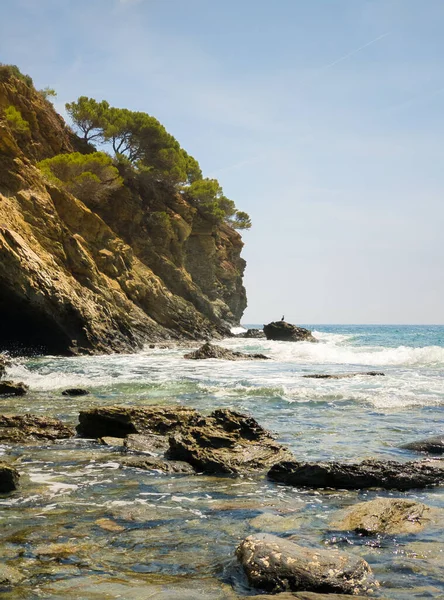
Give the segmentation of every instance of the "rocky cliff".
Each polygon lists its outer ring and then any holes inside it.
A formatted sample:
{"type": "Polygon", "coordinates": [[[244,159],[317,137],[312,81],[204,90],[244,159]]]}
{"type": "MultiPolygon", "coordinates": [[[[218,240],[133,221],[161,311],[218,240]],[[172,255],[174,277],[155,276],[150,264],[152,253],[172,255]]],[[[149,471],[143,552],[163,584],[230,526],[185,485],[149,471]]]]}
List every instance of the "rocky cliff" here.
{"type": "Polygon", "coordinates": [[[136,349],[147,341],[184,338],[200,339],[225,335],[228,325],[238,323],[247,303],[242,280],[245,263],[239,256],[243,245],[240,235],[226,224],[214,225],[194,208],[182,194],[161,183],[144,188],[127,178],[124,186],[102,203],[82,201],[48,181],[36,166],[37,161],[62,153],[87,150],[45,98],[30,85],[0,68],[0,313],[2,321],[0,332],[0,349],[53,353],[126,351],[136,349]],[[5,109],[14,106],[28,125],[27,131],[5,118],[5,109]]]}

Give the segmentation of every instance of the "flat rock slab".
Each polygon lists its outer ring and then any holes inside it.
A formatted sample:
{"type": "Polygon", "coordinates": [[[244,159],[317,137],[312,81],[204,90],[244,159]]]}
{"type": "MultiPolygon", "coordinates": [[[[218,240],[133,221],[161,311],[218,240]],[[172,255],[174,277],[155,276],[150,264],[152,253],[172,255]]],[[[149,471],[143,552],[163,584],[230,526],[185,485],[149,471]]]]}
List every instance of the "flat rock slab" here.
{"type": "Polygon", "coordinates": [[[353,531],[366,535],[379,534],[414,534],[429,526],[439,526],[440,523],[444,523],[444,510],[430,507],[412,500],[391,498],[377,498],[371,501],[359,503],[350,508],[338,512],[335,518],[330,524],[331,529],[353,531]]]}
{"type": "Polygon", "coordinates": [[[408,443],[401,446],[402,449],[405,449],[433,454],[444,454],[444,434],[440,435],[413,442],[408,443]]]}
{"type": "Polygon", "coordinates": [[[127,451],[137,453],[147,453],[151,455],[158,456],[165,454],[169,447],[168,439],[166,436],[157,434],[129,434],[124,441],[124,445],[127,451]]]}
{"type": "Polygon", "coordinates": [[[28,386],[21,382],[17,383],[10,381],[0,381],[0,396],[22,396],[26,394],[28,390],[28,386]]]}
{"type": "Polygon", "coordinates": [[[80,388],[71,388],[64,390],[62,393],[63,396],[76,397],[88,395],[91,393],[88,390],[80,388]]]}
{"type": "Polygon", "coordinates": [[[125,458],[120,461],[122,466],[140,469],[148,471],[159,471],[171,474],[194,474],[197,472],[188,462],[168,460],[158,457],[138,457],[134,456],[125,458]]]}
{"type": "Polygon", "coordinates": [[[266,360],[270,358],[262,354],[248,354],[230,350],[222,347],[206,343],[197,350],[193,352],[184,355],[184,359],[192,359],[196,360],[205,359],[219,359],[235,361],[242,360],[266,360]]]}
{"type": "Polygon", "coordinates": [[[303,378],[324,379],[339,379],[352,378],[358,376],[385,376],[384,372],[371,371],[367,372],[359,372],[343,374],[311,374],[302,376],[303,378]]]}
{"type": "Polygon", "coordinates": [[[250,583],[254,587],[268,592],[277,593],[289,591],[311,591],[315,592],[353,594],[367,591],[370,585],[370,579],[371,571],[369,565],[361,558],[331,549],[319,549],[303,547],[285,539],[269,534],[259,534],[248,537],[241,543],[236,552],[237,557],[242,565],[250,583]]]}
{"type": "Polygon", "coordinates": [[[293,325],[284,321],[276,321],[264,326],[263,330],[267,339],[277,341],[289,341],[293,342],[302,341],[318,342],[318,340],[313,336],[311,331],[307,329],[293,325]]]}
{"type": "Polygon", "coordinates": [[[0,442],[7,443],[32,443],[45,440],[51,441],[73,437],[75,432],[72,428],[56,418],[42,417],[31,414],[24,415],[0,415],[0,442]]]}
{"type": "Polygon", "coordinates": [[[79,415],[79,424],[76,429],[80,437],[92,438],[115,437],[124,438],[131,434],[154,434],[169,435],[188,423],[195,422],[200,416],[198,412],[192,408],[177,406],[155,406],[143,408],[135,407],[109,406],[107,407],[99,407],[81,411],[79,415]]]}
{"type": "Polygon", "coordinates": [[[4,462],[0,462],[0,493],[5,493],[13,491],[17,489],[19,482],[20,475],[17,470],[4,462]]]}
{"type": "Polygon", "coordinates": [[[226,473],[237,474],[250,471],[265,470],[278,461],[292,456],[288,450],[274,440],[270,433],[265,430],[251,417],[226,409],[215,410],[209,417],[201,417],[199,421],[183,427],[179,434],[171,436],[168,457],[177,460],[183,460],[190,463],[199,471],[210,473],[226,473]]]}
{"type": "Polygon", "coordinates": [[[402,463],[394,461],[385,461],[368,460],[352,464],[334,462],[305,463],[293,461],[285,461],[274,465],[268,473],[268,478],[274,481],[298,487],[346,489],[359,489],[376,488],[405,490],[425,487],[444,483],[444,463],[439,465],[439,461],[422,461],[402,463]]]}

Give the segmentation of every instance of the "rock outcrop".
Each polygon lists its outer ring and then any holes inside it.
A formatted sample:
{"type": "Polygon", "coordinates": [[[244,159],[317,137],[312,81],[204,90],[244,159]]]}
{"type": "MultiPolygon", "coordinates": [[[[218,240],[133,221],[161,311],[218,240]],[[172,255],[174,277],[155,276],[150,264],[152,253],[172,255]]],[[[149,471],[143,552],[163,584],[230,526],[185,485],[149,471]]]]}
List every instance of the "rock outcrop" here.
{"type": "Polygon", "coordinates": [[[49,182],[35,165],[37,161],[73,151],[91,151],[69,129],[47,100],[31,86],[0,66],[0,309],[2,316],[0,348],[19,353],[71,354],[81,352],[106,352],[134,350],[148,341],[185,338],[202,340],[229,334],[229,324],[237,324],[246,305],[245,291],[242,280],[245,263],[239,256],[243,245],[240,235],[226,224],[217,225],[207,220],[178,193],[161,184],[151,189],[140,189],[130,181],[105,202],[83,202],[49,182]],[[30,127],[26,134],[17,132],[4,116],[4,110],[12,105],[30,127]],[[157,215],[166,226],[161,229],[157,215]]]}
{"type": "Polygon", "coordinates": [[[315,488],[356,489],[379,488],[404,490],[444,484],[444,461],[424,461],[401,463],[394,461],[385,461],[367,460],[353,464],[334,462],[304,463],[293,461],[285,461],[274,465],[267,474],[270,480],[293,486],[315,488]]]}
{"type": "Polygon", "coordinates": [[[0,462],[0,493],[6,493],[17,489],[19,481],[19,474],[17,470],[4,462],[0,462]]]}
{"type": "Polygon", "coordinates": [[[255,339],[265,339],[266,337],[264,331],[260,329],[248,329],[247,331],[239,334],[236,334],[236,338],[255,339]]]}
{"type": "Polygon", "coordinates": [[[202,417],[196,422],[192,422],[187,426],[182,427],[179,433],[170,437],[170,448],[168,454],[169,458],[186,461],[193,465],[199,471],[210,473],[227,473],[236,474],[254,471],[265,470],[278,461],[290,457],[291,453],[273,439],[271,435],[265,430],[251,417],[226,409],[215,410],[209,417],[202,417]]]}
{"type": "Polygon", "coordinates": [[[293,325],[284,321],[276,321],[264,326],[263,330],[265,335],[268,340],[283,341],[289,341],[293,342],[302,341],[317,342],[318,340],[313,336],[311,331],[307,329],[293,325]]]}
{"type": "Polygon", "coordinates": [[[184,355],[184,359],[192,359],[196,360],[205,359],[218,359],[235,361],[242,360],[266,360],[270,358],[262,354],[249,354],[236,351],[232,351],[228,349],[208,343],[205,344],[195,351],[184,355]]]}
{"type": "Polygon", "coordinates": [[[427,506],[417,501],[399,498],[377,498],[370,501],[359,503],[348,509],[339,512],[330,524],[331,529],[354,531],[363,535],[382,534],[414,534],[429,526],[436,525],[443,522],[444,510],[427,506]]]}
{"type": "Polygon", "coordinates": [[[251,585],[256,588],[275,593],[303,590],[308,591],[330,593],[356,594],[368,590],[371,572],[369,565],[362,558],[332,550],[319,549],[302,547],[288,540],[282,539],[270,534],[258,534],[247,538],[241,543],[236,552],[251,585]]]}
{"type": "Polygon", "coordinates": [[[405,449],[432,454],[444,454],[444,434],[408,443],[401,446],[402,449],[405,449]]]}
{"type": "Polygon", "coordinates": [[[5,443],[23,443],[25,444],[43,441],[52,441],[60,439],[65,439],[74,436],[74,431],[71,427],[56,419],[48,417],[42,417],[30,414],[22,415],[0,415],[0,442],[5,443]]]}
{"type": "Polygon", "coordinates": [[[120,460],[122,467],[126,467],[135,468],[148,471],[158,471],[170,474],[195,474],[196,472],[194,468],[189,463],[182,461],[167,460],[159,457],[127,457],[120,460]]]}
{"type": "Polygon", "coordinates": [[[0,396],[22,396],[26,394],[29,388],[24,383],[18,382],[20,383],[15,383],[11,381],[0,381],[0,396]]]}

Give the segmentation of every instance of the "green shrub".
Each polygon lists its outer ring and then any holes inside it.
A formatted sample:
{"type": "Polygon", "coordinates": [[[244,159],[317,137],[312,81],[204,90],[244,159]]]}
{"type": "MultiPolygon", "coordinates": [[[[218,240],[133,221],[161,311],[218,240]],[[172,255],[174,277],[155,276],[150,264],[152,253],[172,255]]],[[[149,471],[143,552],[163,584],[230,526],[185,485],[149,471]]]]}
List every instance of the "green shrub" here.
{"type": "Polygon", "coordinates": [[[50,180],[62,187],[83,201],[99,202],[105,199],[115,190],[121,187],[123,183],[118,171],[107,154],[100,152],[85,155],[78,153],[58,155],[52,158],[42,161],[37,165],[50,180]]]}
{"type": "Polygon", "coordinates": [[[23,118],[19,110],[17,110],[14,105],[9,105],[4,111],[4,117],[7,122],[12,130],[16,133],[20,134],[29,135],[30,131],[29,123],[25,120],[23,118]]]}
{"type": "Polygon", "coordinates": [[[7,65],[0,62],[0,81],[6,81],[11,78],[14,77],[21,80],[29,87],[33,87],[33,82],[32,78],[28,75],[21,73],[20,69],[15,65],[7,65]]]}
{"type": "Polygon", "coordinates": [[[39,94],[46,100],[47,100],[52,97],[57,97],[57,93],[54,89],[49,87],[45,87],[44,89],[40,90],[39,89],[39,94]]]}

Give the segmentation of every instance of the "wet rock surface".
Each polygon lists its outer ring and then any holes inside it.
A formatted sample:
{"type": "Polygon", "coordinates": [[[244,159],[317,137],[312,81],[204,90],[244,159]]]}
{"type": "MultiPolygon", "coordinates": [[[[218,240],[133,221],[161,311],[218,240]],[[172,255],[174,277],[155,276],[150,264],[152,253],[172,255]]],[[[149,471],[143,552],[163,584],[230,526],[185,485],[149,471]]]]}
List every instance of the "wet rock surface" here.
{"type": "Polygon", "coordinates": [[[289,341],[293,342],[300,341],[304,341],[317,342],[318,340],[313,336],[311,331],[307,329],[293,325],[284,321],[277,321],[264,325],[263,331],[268,340],[283,341],[289,341]]]}
{"type": "Polygon", "coordinates": [[[166,435],[178,430],[183,426],[194,421],[199,417],[199,413],[194,409],[180,406],[155,406],[143,408],[115,406],[88,409],[80,412],[77,430],[80,437],[92,438],[111,437],[125,437],[130,434],[157,434],[166,435]]]}
{"type": "Polygon", "coordinates": [[[293,461],[285,461],[274,465],[268,473],[268,478],[273,481],[284,483],[288,485],[315,488],[358,489],[376,488],[405,490],[425,487],[444,483],[444,461],[422,461],[402,463],[394,461],[386,461],[366,460],[359,463],[321,462],[317,463],[305,463],[293,461]]]}
{"type": "Polygon", "coordinates": [[[415,451],[419,452],[423,452],[431,454],[444,454],[444,434],[408,443],[402,445],[401,448],[415,451]]]}
{"type": "Polygon", "coordinates": [[[16,569],[12,567],[8,566],[4,564],[0,564],[0,586],[5,587],[15,586],[21,582],[25,579],[25,575],[16,569]]]}
{"type": "Polygon", "coordinates": [[[0,493],[5,493],[16,490],[18,486],[20,476],[17,470],[13,467],[3,462],[0,462],[0,493]]]}
{"type": "Polygon", "coordinates": [[[437,525],[444,522],[444,510],[430,507],[416,501],[398,498],[377,498],[371,501],[359,503],[344,511],[340,511],[329,525],[332,529],[353,531],[367,535],[380,533],[385,534],[411,534],[416,533],[429,526],[437,525]]]}
{"type": "Polygon", "coordinates": [[[2,354],[0,354],[0,379],[5,376],[6,371],[6,367],[9,366],[10,363],[8,357],[2,354]]]}
{"type": "Polygon", "coordinates": [[[25,384],[21,382],[17,383],[10,381],[0,381],[0,396],[22,396],[27,393],[29,388],[25,384]]]}
{"type": "Polygon", "coordinates": [[[64,390],[62,393],[63,396],[77,397],[82,396],[89,395],[90,393],[88,390],[80,388],[71,388],[64,390]]]}
{"type": "Polygon", "coordinates": [[[167,460],[160,457],[143,457],[133,456],[131,457],[123,458],[120,462],[123,467],[128,467],[140,469],[148,471],[161,471],[165,473],[176,474],[195,474],[196,472],[194,468],[189,463],[182,461],[167,460]]]}
{"type": "MultiPolygon", "coordinates": [[[[248,600],[299,600],[350,600],[350,594],[327,594],[312,592],[300,592],[288,593],[284,592],[279,594],[278,596],[265,594],[266,595],[254,596],[249,596],[248,600]]],[[[353,595],[353,600],[369,600],[369,596],[353,595]]],[[[379,596],[378,595],[378,600],[387,600],[379,596]]]]}
{"type": "Polygon", "coordinates": [[[260,329],[248,329],[247,331],[236,335],[235,337],[239,338],[250,339],[265,339],[266,337],[264,331],[260,329]]]}
{"type": "Polygon", "coordinates": [[[124,446],[127,451],[138,453],[148,453],[152,455],[163,455],[168,450],[169,446],[167,437],[155,434],[130,434],[125,439],[124,446]]]}
{"type": "Polygon", "coordinates": [[[350,378],[358,376],[385,376],[385,373],[381,372],[373,371],[367,372],[361,372],[342,374],[313,374],[303,375],[303,378],[324,379],[339,379],[350,378]]]}
{"type": "Polygon", "coordinates": [[[252,586],[265,591],[276,593],[290,591],[309,591],[331,593],[355,594],[366,591],[369,586],[370,567],[362,558],[332,550],[328,550],[302,547],[288,540],[269,534],[259,534],[246,538],[237,549],[236,554],[252,586]]]}
{"type": "Polygon", "coordinates": [[[206,343],[195,351],[184,355],[184,358],[197,360],[202,359],[219,359],[235,361],[236,360],[266,360],[270,358],[262,354],[248,354],[230,350],[219,346],[213,345],[209,343],[206,343]]]}
{"type": "Polygon", "coordinates": [[[31,414],[23,415],[0,415],[0,442],[13,443],[31,443],[45,440],[50,441],[69,438],[74,436],[74,430],[68,425],[57,419],[48,417],[42,417],[31,414]]]}
{"type": "Polygon", "coordinates": [[[283,458],[292,456],[290,452],[274,440],[269,432],[264,429],[251,417],[226,409],[215,410],[209,417],[201,417],[198,422],[183,427],[179,434],[171,437],[168,457],[177,460],[183,460],[189,462],[199,471],[214,473],[239,473],[251,471],[264,470],[283,458]]]}

